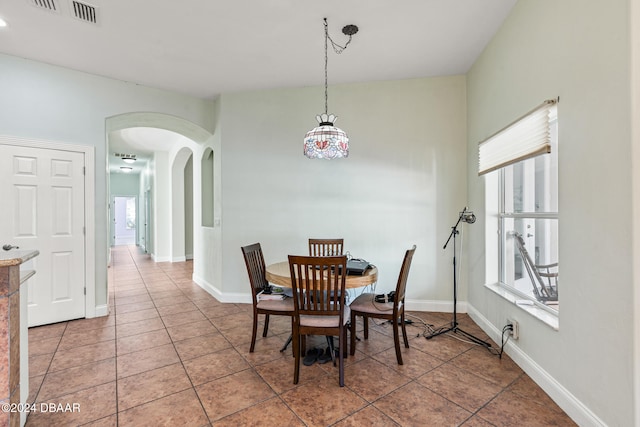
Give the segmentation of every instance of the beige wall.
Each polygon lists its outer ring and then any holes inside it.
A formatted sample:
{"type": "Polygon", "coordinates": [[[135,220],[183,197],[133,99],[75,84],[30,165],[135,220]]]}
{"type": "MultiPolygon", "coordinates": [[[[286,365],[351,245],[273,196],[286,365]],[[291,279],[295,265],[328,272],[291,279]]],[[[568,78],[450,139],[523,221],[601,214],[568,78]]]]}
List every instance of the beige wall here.
{"type": "Polygon", "coordinates": [[[344,237],[346,250],[355,256],[367,258],[380,268],[379,289],[392,289],[395,285],[404,251],[416,243],[417,248],[408,285],[408,297],[415,302],[414,307],[448,305],[452,295],[451,253],[443,251],[442,247],[460,210],[466,203],[465,80],[463,76],[330,86],[329,95],[329,112],[340,116],[336,124],[347,132],[351,140],[349,158],[330,161],[306,159],[302,152],[302,142],[305,132],[316,125],[315,116],[324,108],[322,88],[287,89],[222,95],[220,113],[223,170],[222,181],[224,200],[222,206],[223,271],[222,284],[225,292],[249,292],[240,246],[261,241],[267,262],[284,261],[288,254],[308,253],[307,241],[308,237],[344,237]]]}
{"type": "Polygon", "coordinates": [[[470,265],[469,303],[488,327],[500,330],[508,315],[520,321],[520,336],[512,351],[532,377],[545,386],[548,392],[582,425],[634,425],[634,405],[638,405],[632,382],[634,369],[633,348],[638,336],[633,333],[633,284],[632,267],[639,257],[632,252],[631,230],[634,224],[632,214],[629,30],[628,1],[521,0],[468,75],[468,167],[469,203],[479,211],[484,207],[485,179],[477,176],[477,143],[548,98],[561,97],[558,111],[559,123],[560,305],[559,330],[555,331],[485,288],[485,235],[482,227],[474,228],[469,238],[471,259],[479,261],[470,265]]]}

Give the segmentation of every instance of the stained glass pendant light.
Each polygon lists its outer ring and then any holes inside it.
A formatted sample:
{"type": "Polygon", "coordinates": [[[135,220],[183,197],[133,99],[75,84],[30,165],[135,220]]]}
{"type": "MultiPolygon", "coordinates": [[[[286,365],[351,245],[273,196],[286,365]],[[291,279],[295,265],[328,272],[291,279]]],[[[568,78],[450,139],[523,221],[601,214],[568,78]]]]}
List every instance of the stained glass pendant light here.
{"type": "Polygon", "coordinates": [[[348,157],[349,151],[349,140],[347,134],[341,129],[334,126],[336,116],[328,113],[328,42],[330,41],[335,52],[339,54],[343,52],[350,42],[353,35],[357,33],[358,27],[354,25],[348,25],[342,28],[342,32],[349,37],[345,45],[341,46],[335,43],[329,36],[327,19],[324,17],[325,45],[325,110],[324,114],[315,116],[319,125],[306,133],[304,140],[304,153],[306,157],[313,159],[331,159],[348,157]]]}

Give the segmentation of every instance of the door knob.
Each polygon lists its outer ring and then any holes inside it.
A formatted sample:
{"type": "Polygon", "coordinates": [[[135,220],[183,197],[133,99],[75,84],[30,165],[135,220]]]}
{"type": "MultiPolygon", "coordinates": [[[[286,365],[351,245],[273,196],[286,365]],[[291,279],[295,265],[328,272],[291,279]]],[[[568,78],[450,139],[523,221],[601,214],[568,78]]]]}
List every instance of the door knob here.
{"type": "Polygon", "coordinates": [[[2,246],[2,248],[3,250],[8,251],[12,249],[19,249],[19,247],[17,246],[13,246],[9,244],[6,244],[2,246]]]}

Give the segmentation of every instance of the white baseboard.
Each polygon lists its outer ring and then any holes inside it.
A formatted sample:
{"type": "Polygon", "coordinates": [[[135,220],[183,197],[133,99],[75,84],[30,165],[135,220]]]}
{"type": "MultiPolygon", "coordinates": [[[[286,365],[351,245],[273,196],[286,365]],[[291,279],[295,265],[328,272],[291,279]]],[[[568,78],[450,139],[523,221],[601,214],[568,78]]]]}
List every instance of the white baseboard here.
{"type": "Polygon", "coordinates": [[[95,317],[99,317],[106,316],[109,314],[109,306],[108,304],[104,304],[102,305],[97,305],[95,308],[95,317]]]}
{"type": "MultiPolygon", "coordinates": [[[[524,352],[513,341],[509,341],[505,346],[505,353],[537,384],[557,403],[560,408],[580,426],[587,426],[600,427],[607,425],[600,419],[587,407],[554,378],[524,352]]],[[[496,342],[501,342],[501,331],[490,323],[485,317],[472,306],[468,305],[468,315],[496,342]]]]}
{"type": "Polygon", "coordinates": [[[154,254],[151,254],[151,257],[153,261],[158,263],[161,262],[171,262],[171,258],[167,256],[161,257],[154,254]]]}
{"type": "MultiPolygon", "coordinates": [[[[452,313],[453,311],[453,301],[420,300],[414,300],[406,299],[405,302],[406,306],[406,310],[413,311],[439,312],[452,313]]],[[[457,302],[457,313],[467,313],[467,306],[466,302],[457,302]]]]}
{"type": "Polygon", "coordinates": [[[194,274],[192,277],[192,280],[211,295],[217,300],[224,303],[247,303],[252,304],[252,298],[251,294],[247,293],[223,293],[213,285],[209,283],[204,279],[194,274]]]}
{"type": "Polygon", "coordinates": [[[186,261],[186,257],[184,256],[181,256],[177,257],[173,257],[171,260],[171,262],[184,262],[186,261]]]}

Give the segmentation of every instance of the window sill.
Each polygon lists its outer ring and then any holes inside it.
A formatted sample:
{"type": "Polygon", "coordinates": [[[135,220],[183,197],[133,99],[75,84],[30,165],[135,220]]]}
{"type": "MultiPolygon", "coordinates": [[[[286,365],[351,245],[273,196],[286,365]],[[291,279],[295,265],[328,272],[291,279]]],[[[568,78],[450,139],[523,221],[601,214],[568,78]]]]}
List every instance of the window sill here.
{"type": "Polygon", "coordinates": [[[552,313],[546,309],[538,306],[534,302],[532,305],[530,300],[525,300],[496,283],[491,284],[487,284],[484,286],[513,304],[522,310],[528,313],[556,331],[559,330],[559,321],[557,313],[552,313]]]}

